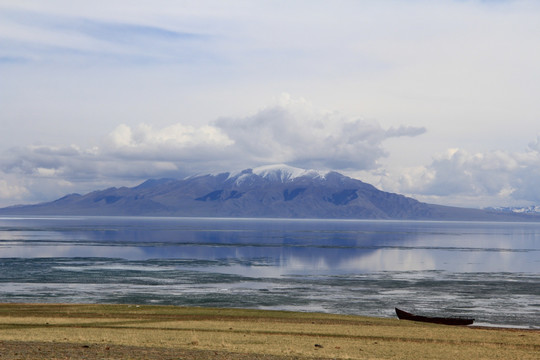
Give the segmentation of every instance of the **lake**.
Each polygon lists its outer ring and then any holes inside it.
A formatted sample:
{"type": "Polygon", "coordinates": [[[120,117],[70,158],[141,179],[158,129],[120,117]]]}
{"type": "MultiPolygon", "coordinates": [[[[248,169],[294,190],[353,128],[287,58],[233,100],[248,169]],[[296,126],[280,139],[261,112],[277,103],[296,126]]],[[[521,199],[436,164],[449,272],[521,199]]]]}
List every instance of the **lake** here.
{"type": "Polygon", "coordinates": [[[365,315],[381,317],[395,317],[394,307],[424,314],[474,317],[479,325],[540,328],[540,224],[530,223],[381,221],[119,217],[28,217],[0,216],[0,302],[111,303],[154,304],[271,309],[365,315]]]}

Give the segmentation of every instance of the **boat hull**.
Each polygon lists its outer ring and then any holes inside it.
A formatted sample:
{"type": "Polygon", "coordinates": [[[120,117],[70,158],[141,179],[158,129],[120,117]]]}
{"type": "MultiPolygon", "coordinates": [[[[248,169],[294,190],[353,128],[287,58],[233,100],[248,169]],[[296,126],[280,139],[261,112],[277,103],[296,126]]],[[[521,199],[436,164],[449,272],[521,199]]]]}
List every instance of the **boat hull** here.
{"type": "Polygon", "coordinates": [[[470,325],[474,323],[474,319],[459,318],[455,318],[451,317],[450,318],[438,317],[430,317],[417,315],[395,308],[396,314],[400,320],[406,320],[422,322],[441,324],[448,325],[470,325]]]}

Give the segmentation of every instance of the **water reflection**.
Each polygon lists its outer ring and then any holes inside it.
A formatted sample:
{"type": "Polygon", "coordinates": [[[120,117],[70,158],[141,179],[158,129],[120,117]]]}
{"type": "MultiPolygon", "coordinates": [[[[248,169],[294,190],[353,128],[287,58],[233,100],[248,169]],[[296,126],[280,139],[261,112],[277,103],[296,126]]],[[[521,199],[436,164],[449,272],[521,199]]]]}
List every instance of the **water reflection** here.
{"type": "Polygon", "coordinates": [[[264,267],[276,267],[271,271],[280,275],[313,273],[322,274],[339,274],[384,271],[411,271],[440,270],[456,272],[521,272],[538,273],[540,267],[539,248],[540,224],[490,223],[403,222],[381,221],[341,221],[213,219],[63,217],[59,218],[0,218],[0,258],[80,257],[97,257],[133,260],[166,259],[192,259],[203,260],[244,259],[249,271],[259,270],[253,260],[264,259],[264,267]]]}

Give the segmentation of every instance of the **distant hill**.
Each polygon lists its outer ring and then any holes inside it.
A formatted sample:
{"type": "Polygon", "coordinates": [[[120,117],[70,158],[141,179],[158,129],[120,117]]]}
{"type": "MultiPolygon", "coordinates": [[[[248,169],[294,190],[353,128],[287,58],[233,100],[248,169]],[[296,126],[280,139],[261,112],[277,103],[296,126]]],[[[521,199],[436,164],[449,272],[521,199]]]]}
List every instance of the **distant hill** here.
{"type": "Polygon", "coordinates": [[[530,205],[532,206],[520,207],[489,207],[484,209],[487,210],[497,212],[514,213],[531,214],[540,215],[540,206],[536,205],[530,205]]]}
{"type": "Polygon", "coordinates": [[[371,185],[335,172],[321,172],[280,165],[245,170],[240,172],[200,175],[180,180],[170,179],[148,180],[135,187],[110,188],[85,194],[71,194],[51,202],[32,205],[14,206],[0,209],[0,214],[31,215],[104,215],[157,216],[233,217],[314,218],[428,220],[483,220],[506,221],[539,221],[540,217],[529,215],[427,204],[402,195],[380,191],[371,185]]]}

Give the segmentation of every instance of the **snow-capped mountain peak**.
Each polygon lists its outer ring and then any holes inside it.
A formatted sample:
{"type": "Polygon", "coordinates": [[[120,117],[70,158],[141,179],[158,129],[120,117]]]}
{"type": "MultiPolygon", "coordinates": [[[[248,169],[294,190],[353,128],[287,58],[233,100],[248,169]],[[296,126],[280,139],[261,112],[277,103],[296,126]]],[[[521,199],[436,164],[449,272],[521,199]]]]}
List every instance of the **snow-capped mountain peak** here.
{"type": "Polygon", "coordinates": [[[258,167],[252,170],[253,174],[254,174],[271,181],[285,183],[294,180],[295,178],[302,177],[306,176],[312,178],[324,178],[328,172],[319,171],[315,170],[308,170],[290,166],[283,164],[279,164],[277,165],[271,165],[258,167]]]}
{"type": "Polygon", "coordinates": [[[325,179],[328,172],[313,170],[308,170],[283,164],[278,164],[274,165],[263,166],[252,169],[246,169],[239,172],[230,173],[227,179],[232,179],[238,185],[244,184],[248,182],[256,181],[257,178],[261,178],[270,182],[277,183],[288,183],[299,177],[308,177],[312,179],[318,178],[319,179],[325,179]]]}
{"type": "Polygon", "coordinates": [[[462,209],[426,204],[405,196],[381,191],[366,183],[332,171],[326,172],[307,170],[285,165],[270,165],[234,173],[226,172],[189,177],[184,180],[164,179],[150,180],[132,188],[122,187],[94,191],[84,195],[69,195],[49,203],[31,205],[0,209],[0,214],[86,215],[173,216],[232,217],[326,218],[371,219],[460,220],[540,221],[540,214],[502,213],[472,209],[462,209]]]}
{"type": "Polygon", "coordinates": [[[307,178],[324,180],[331,171],[325,171],[309,169],[304,169],[291,166],[284,164],[276,164],[272,165],[269,165],[245,169],[228,173],[214,172],[206,174],[202,173],[184,178],[187,180],[209,175],[214,177],[226,174],[227,176],[227,180],[232,181],[239,185],[248,181],[252,181],[257,178],[261,178],[271,182],[286,183],[300,177],[307,177],[307,178]]]}

